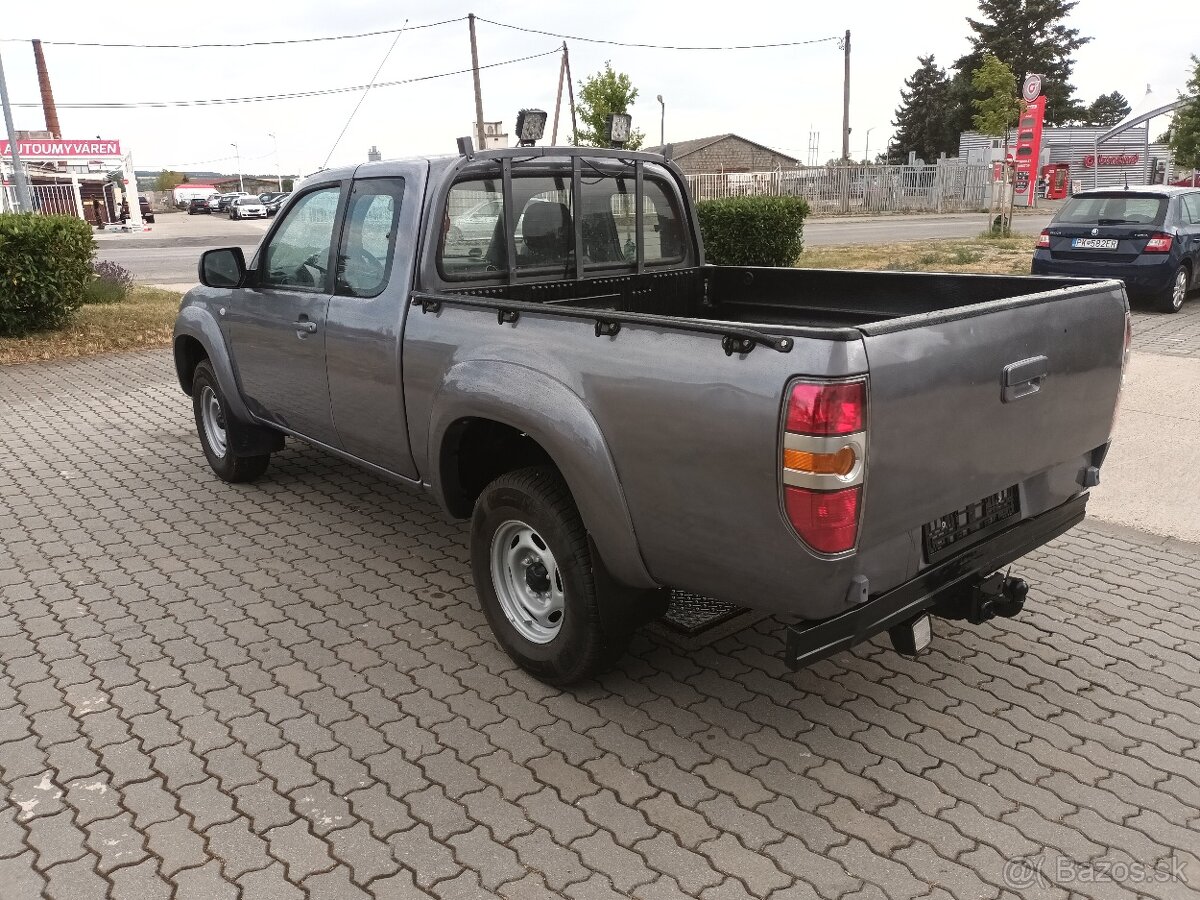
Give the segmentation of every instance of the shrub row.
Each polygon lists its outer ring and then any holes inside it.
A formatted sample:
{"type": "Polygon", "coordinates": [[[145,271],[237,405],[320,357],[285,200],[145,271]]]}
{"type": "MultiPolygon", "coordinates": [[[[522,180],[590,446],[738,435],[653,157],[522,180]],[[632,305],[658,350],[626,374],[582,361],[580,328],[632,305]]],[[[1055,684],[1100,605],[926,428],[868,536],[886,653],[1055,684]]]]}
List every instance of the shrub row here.
{"type": "Polygon", "coordinates": [[[73,312],[83,304],[87,287],[93,276],[91,264],[94,250],[91,225],[80,219],[66,216],[47,216],[27,214],[0,214],[0,336],[22,336],[31,332],[62,327],[73,312]]]}
{"type": "Polygon", "coordinates": [[[745,196],[701,201],[697,208],[707,263],[726,266],[757,266],[790,267],[796,263],[803,246],[803,223],[809,211],[808,205],[802,198],[781,196],[745,196]]]}

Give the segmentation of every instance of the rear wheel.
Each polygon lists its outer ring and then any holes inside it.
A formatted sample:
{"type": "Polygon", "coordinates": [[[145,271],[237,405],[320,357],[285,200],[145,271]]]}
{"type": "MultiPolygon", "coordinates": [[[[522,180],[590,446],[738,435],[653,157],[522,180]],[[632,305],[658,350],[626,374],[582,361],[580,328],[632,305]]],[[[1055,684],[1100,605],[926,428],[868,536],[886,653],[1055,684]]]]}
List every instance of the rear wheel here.
{"type": "Polygon", "coordinates": [[[1170,313],[1176,313],[1182,308],[1189,286],[1189,272],[1186,266],[1180,265],[1176,270],[1168,287],[1156,300],[1156,306],[1159,311],[1170,313]]]}
{"type": "Polygon", "coordinates": [[[246,427],[229,415],[227,404],[209,361],[205,360],[197,365],[193,378],[192,392],[195,420],[203,451],[211,468],[226,483],[240,483],[254,481],[267,470],[270,460],[270,453],[251,456],[234,456],[232,446],[236,442],[238,429],[246,427]]]}
{"type": "Polygon", "coordinates": [[[474,581],[486,617],[501,646],[516,663],[539,680],[558,686],[579,682],[607,668],[626,648],[629,635],[609,632],[602,626],[592,554],[585,528],[565,482],[553,467],[531,467],[506,474],[492,482],[478,498],[472,519],[471,552],[474,581]]]}

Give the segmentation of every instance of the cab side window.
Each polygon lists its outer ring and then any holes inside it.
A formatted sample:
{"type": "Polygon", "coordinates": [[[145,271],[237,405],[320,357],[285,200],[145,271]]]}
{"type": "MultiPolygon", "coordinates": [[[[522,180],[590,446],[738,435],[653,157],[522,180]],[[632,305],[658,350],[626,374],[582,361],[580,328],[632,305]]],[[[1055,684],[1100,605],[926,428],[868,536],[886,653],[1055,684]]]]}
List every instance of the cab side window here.
{"type": "Polygon", "coordinates": [[[379,295],[387,284],[393,259],[404,186],[403,178],[379,178],[355,182],[348,205],[338,255],[336,294],[343,296],[370,298],[379,295]]]}
{"type": "Polygon", "coordinates": [[[288,211],[285,219],[263,250],[260,281],[261,286],[314,291],[325,290],[334,236],[334,228],[341,191],[341,186],[333,185],[315,190],[299,198],[288,211]]]}

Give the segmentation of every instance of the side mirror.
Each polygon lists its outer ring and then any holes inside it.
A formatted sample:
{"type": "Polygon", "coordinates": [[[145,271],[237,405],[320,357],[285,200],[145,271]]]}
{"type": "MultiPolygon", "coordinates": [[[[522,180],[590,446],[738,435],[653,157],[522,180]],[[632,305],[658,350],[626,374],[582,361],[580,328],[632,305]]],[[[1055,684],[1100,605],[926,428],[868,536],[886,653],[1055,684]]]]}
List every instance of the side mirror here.
{"type": "Polygon", "coordinates": [[[221,288],[234,288],[242,286],[247,271],[243,249],[238,247],[209,250],[203,253],[199,262],[199,280],[203,286],[221,288]]]}

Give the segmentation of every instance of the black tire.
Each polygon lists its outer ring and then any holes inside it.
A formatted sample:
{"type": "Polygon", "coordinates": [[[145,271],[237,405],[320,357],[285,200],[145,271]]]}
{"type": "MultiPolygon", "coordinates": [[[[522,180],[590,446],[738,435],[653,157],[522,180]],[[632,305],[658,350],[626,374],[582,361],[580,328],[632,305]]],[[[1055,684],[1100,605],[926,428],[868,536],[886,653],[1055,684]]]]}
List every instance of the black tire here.
{"type": "Polygon", "coordinates": [[[525,671],[549,685],[566,686],[592,677],[610,666],[626,649],[630,634],[608,634],[602,626],[589,538],[566,484],[555,468],[545,466],[522,469],[505,474],[486,487],[476,502],[471,527],[471,555],[474,580],[485,615],[503,650],[525,671]],[[563,604],[561,618],[553,638],[545,642],[535,642],[520,632],[506,612],[493,577],[493,539],[513,521],[531,528],[553,555],[562,584],[563,604]]]}
{"type": "Polygon", "coordinates": [[[227,483],[241,483],[252,482],[263,475],[270,463],[270,453],[251,456],[235,456],[231,450],[236,440],[236,430],[244,426],[228,414],[228,405],[209,361],[204,359],[197,365],[193,377],[192,393],[195,421],[202,448],[209,465],[217,476],[227,483]],[[205,408],[215,401],[217,405],[216,413],[219,424],[224,424],[224,446],[220,447],[220,435],[210,435],[205,408]]]}
{"type": "Polygon", "coordinates": [[[1177,313],[1181,309],[1189,287],[1190,274],[1186,265],[1180,265],[1174,272],[1168,286],[1162,293],[1155,297],[1154,304],[1158,311],[1166,313],[1177,313]],[[1179,280],[1182,276],[1183,282],[1181,294],[1179,291],[1179,280]]]}

